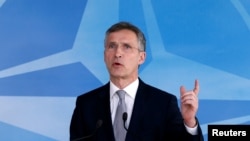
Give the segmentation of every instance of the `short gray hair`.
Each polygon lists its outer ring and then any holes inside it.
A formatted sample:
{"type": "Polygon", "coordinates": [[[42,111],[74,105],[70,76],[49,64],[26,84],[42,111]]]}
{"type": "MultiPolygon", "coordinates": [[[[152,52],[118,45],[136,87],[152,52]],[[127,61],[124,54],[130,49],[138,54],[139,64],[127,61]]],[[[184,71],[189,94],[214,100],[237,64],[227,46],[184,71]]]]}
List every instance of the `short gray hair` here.
{"type": "Polygon", "coordinates": [[[122,21],[120,22],[119,22],[113,25],[106,31],[105,38],[105,45],[106,43],[106,39],[109,34],[113,32],[119,31],[125,29],[132,31],[135,33],[138,39],[140,47],[139,48],[140,51],[146,51],[146,41],[145,37],[143,33],[139,28],[132,24],[128,22],[122,21]]]}

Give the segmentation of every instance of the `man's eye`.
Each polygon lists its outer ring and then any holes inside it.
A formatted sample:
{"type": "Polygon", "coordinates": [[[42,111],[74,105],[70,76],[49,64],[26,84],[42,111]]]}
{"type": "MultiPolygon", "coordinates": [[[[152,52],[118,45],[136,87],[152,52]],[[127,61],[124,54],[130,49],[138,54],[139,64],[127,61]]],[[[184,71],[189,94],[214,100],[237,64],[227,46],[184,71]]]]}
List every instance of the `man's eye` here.
{"type": "Polygon", "coordinates": [[[128,45],[125,45],[126,50],[127,49],[131,49],[132,47],[128,45]]]}
{"type": "Polygon", "coordinates": [[[111,44],[107,47],[111,48],[115,48],[115,45],[113,44],[111,44]]]}

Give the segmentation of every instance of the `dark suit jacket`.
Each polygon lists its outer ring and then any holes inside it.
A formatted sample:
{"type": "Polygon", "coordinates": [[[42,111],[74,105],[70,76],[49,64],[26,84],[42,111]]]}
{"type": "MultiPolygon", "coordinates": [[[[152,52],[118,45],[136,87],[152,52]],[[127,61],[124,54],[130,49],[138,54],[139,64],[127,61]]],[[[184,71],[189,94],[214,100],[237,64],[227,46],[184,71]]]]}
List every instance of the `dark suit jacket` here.
{"type": "MultiPolygon", "coordinates": [[[[146,84],[139,78],[139,85],[137,93],[135,99],[134,107],[132,113],[131,119],[126,138],[126,141],[164,141],[168,140],[179,141],[203,141],[203,137],[200,126],[198,124],[198,130],[199,134],[194,136],[190,135],[186,130],[184,126],[183,120],[178,106],[177,99],[174,95],[168,93],[146,84]]],[[[107,84],[89,92],[85,94],[78,96],[76,102],[76,106],[73,113],[70,126],[70,140],[79,139],[83,137],[86,137],[83,141],[87,140],[96,141],[115,141],[113,131],[110,107],[109,84],[108,82],[107,84]],[[99,120],[103,121],[101,127],[96,130],[96,125],[99,120]],[[91,137],[87,137],[85,136],[91,135],[91,137]]]]}

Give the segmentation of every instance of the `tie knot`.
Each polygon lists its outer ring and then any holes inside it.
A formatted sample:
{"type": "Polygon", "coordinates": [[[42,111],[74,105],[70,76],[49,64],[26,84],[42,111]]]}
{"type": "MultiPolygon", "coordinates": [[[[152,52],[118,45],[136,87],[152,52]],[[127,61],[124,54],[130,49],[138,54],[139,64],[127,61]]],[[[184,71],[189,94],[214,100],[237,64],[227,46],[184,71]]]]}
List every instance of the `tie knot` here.
{"type": "Polygon", "coordinates": [[[127,93],[123,90],[119,90],[116,92],[119,97],[120,100],[124,100],[125,98],[125,93],[127,93]]]}

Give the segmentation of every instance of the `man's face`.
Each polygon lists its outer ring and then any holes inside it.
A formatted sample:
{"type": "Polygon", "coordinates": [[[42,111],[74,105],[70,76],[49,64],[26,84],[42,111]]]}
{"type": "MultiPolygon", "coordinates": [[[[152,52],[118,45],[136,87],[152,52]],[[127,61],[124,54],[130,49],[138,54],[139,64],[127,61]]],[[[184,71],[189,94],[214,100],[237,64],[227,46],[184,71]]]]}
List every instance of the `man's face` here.
{"type": "Polygon", "coordinates": [[[138,77],[138,66],[144,62],[146,55],[147,54],[143,51],[139,51],[139,43],[137,37],[135,33],[129,30],[124,29],[124,30],[117,31],[109,34],[106,39],[105,49],[104,54],[104,60],[105,62],[111,78],[128,79],[133,79],[138,77]]]}

